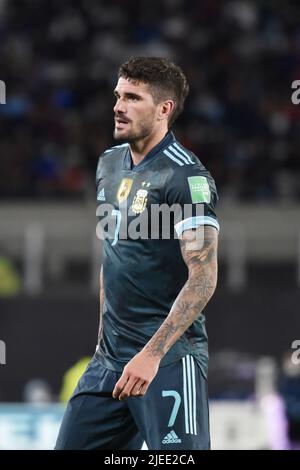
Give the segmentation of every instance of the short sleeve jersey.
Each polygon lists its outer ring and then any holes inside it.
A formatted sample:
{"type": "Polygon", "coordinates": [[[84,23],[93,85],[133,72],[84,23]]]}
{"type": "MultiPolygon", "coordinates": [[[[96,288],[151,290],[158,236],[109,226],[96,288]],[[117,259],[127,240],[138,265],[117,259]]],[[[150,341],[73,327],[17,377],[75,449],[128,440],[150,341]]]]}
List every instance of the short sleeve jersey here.
{"type": "MultiPolygon", "coordinates": [[[[125,365],[136,353],[140,351],[155,333],[168,315],[175,300],[188,278],[188,271],[182,255],[178,238],[184,231],[202,226],[209,225],[219,231],[219,225],[215,212],[218,197],[214,180],[196,156],[177,141],[173,133],[169,131],[160,143],[153,148],[138,165],[133,166],[129,144],[118,145],[105,151],[99,158],[96,177],[99,225],[98,229],[103,239],[103,267],[104,289],[103,328],[97,355],[105,367],[121,372],[125,365]]],[[[187,354],[193,355],[206,376],[208,356],[207,339],[204,313],[199,311],[198,317],[162,359],[160,367],[178,360],[187,354]]]]}

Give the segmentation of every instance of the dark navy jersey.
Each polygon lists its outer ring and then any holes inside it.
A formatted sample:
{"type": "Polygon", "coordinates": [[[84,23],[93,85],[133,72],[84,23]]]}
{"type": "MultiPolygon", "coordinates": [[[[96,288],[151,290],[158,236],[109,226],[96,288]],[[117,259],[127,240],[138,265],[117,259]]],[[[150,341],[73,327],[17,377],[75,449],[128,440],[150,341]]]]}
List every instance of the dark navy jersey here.
{"type": "MultiPolygon", "coordinates": [[[[97,354],[103,365],[112,370],[121,371],[129,360],[144,347],[166,318],[175,300],[188,278],[188,271],[182,256],[178,237],[186,230],[208,225],[212,226],[219,230],[219,225],[214,211],[218,197],[214,181],[210,174],[193,153],[182,146],[175,138],[173,133],[169,131],[161,142],[152,149],[138,165],[133,166],[129,144],[118,145],[106,151],[100,156],[96,176],[99,228],[104,239],[103,246],[103,267],[104,289],[103,328],[97,354]],[[175,208],[168,215],[158,208],[175,208]]],[[[198,361],[205,376],[208,356],[204,314],[199,311],[199,316],[162,359],[160,366],[164,366],[190,354],[198,361]]]]}

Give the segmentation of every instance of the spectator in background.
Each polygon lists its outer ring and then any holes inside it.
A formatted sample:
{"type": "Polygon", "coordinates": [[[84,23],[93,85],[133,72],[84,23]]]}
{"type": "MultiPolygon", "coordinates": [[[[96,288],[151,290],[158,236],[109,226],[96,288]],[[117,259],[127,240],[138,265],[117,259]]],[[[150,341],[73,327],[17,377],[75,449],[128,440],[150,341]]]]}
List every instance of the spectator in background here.
{"type": "Polygon", "coordinates": [[[0,21],[1,40],[0,53],[1,79],[7,82],[7,104],[0,106],[0,197],[82,197],[88,194],[86,180],[93,178],[99,154],[113,143],[106,137],[112,133],[106,117],[113,104],[111,84],[118,63],[131,55],[156,55],[170,57],[185,69],[193,91],[185,115],[177,124],[174,130],[182,142],[199,156],[202,162],[212,167],[223,201],[256,201],[299,200],[300,154],[299,126],[300,107],[291,103],[291,82],[300,78],[299,23],[298,4],[263,0],[258,2],[204,0],[174,1],[169,0],[132,2],[96,0],[66,0],[62,3],[55,2],[36,10],[36,2],[26,2],[26,11],[22,2],[10,1],[1,2],[0,21]]]}
{"type": "Polygon", "coordinates": [[[24,402],[35,405],[41,405],[49,403],[53,401],[53,396],[49,384],[45,380],[41,379],[32,379],[25,385],[24,390],[24,402]]]}

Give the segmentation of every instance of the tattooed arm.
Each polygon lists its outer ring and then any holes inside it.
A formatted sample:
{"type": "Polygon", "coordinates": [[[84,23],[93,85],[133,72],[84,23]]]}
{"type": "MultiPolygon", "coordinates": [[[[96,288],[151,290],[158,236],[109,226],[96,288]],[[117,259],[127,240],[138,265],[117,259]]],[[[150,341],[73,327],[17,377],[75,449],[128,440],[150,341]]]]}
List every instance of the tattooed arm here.
{"type": "Polygon", "coordinates": [[[217,283],[217,256],[218,232],[214,227],[206,226],[191,230],[184,231],[180,240],[181,249],[183,258],[188,268],[188,279],[176,299],[169,314],[158,330],[146,345],[126,366],[121,377],[117,383],[113,394],[115,398],[123,399],[130,395],[144,395],[157,372],[161,359],[188,328],[200,314],[214,293],[217,283]]]}
{"type": "Polygon", "coordinates": [[[206,226],[193,230],[184,231],[180,241],[182,254],[189,271],[188,279],[175,301],[168,316],[156,333],[147,344],[145,348],[152,356],[162,358],[171,347],[194,321],[204,308],[214,293],[217,283],[217,254],[218,232],[214,227],[206,226]],[[200,231],[204,232],[204,238],[200,231]]]}

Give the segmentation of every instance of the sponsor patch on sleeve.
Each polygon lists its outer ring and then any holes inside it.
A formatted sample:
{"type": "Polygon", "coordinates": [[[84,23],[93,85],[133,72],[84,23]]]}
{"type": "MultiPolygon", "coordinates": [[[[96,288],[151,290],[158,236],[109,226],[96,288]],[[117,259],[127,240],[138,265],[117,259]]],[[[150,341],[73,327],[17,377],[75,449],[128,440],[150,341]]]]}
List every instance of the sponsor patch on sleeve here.
{"type": "Polygon", "coordinates": [[[188,182],[192,200],[193,203],[210,203],[211,199],[211,192],[210,190],[208,181],[206,177],[202,176],[190,176],[192,177],[188,177],[188,182]]]}

